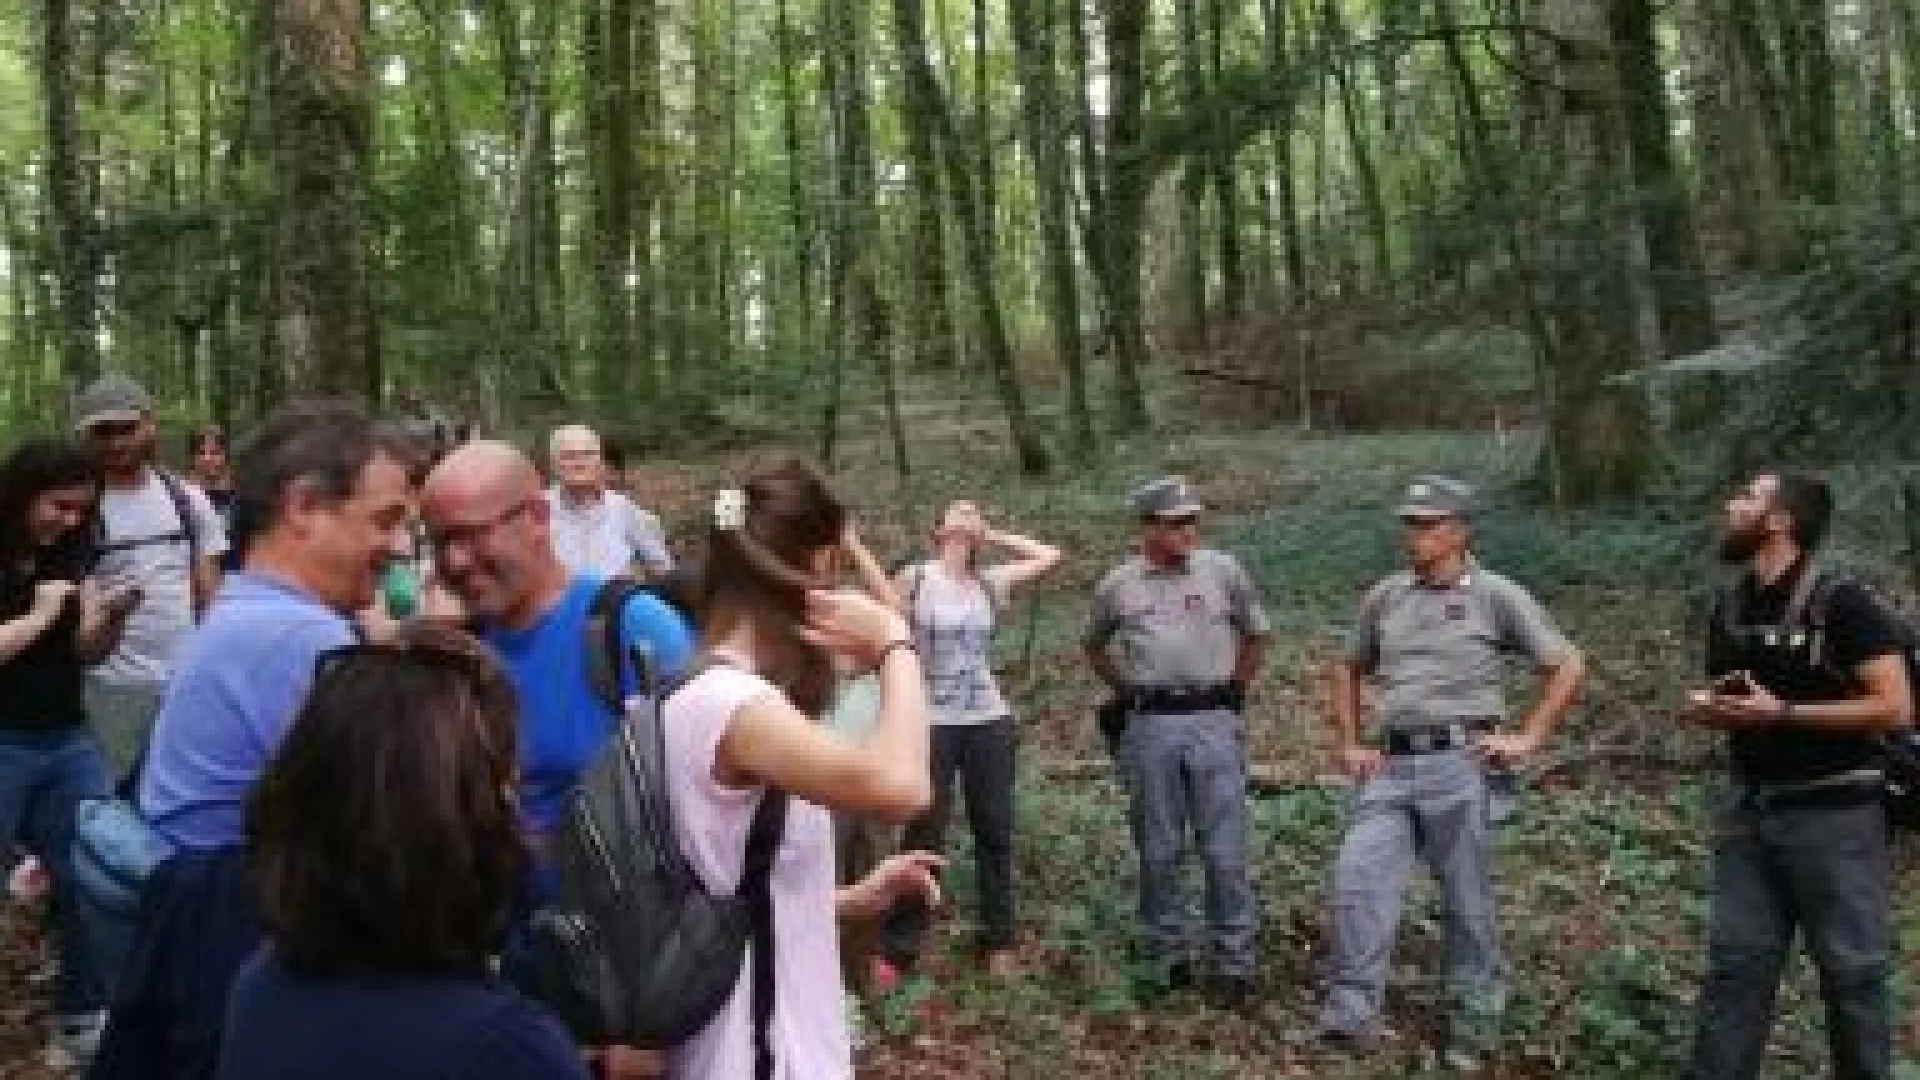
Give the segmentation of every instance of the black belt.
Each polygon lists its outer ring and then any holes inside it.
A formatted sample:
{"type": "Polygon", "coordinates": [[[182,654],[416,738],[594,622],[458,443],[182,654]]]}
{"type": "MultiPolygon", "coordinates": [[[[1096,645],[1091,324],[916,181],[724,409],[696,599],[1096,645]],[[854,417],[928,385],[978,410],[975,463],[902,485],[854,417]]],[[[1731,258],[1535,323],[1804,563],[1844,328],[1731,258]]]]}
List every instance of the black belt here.
{"type": "Polygon", "coordinates": [[[1805,784],[1785,785],[1745,785],[1739,793],[1743,804],[1762,812],[1770,809],[1845,806],[1878,801],[1884,797],[1885,778],[1877,775],[1837,778],[1830,782],[1816,780],[1805,784]]]}
{"type": "Polygon", "coordinates": [[[1444,724],[1425,725],[1417,727],[1390,727],[1385,730],[1384,751],[1391,756],[1414,756],[1448,751],[1465,747],[1471,744],[1476,736],[1493,728],[1492,718],[1471,717],[1444,724]]]}
{"type": "Polygon", "coordinates": [[[1237,712],[1244,707],[1244,689],[1234,683],[1224,682],[1219,684],[1178,686],[1158,685],[1129,686],[1117,696],[1131,712],[1161,714],[1183,714],[1226,709],[1237,712]]]}

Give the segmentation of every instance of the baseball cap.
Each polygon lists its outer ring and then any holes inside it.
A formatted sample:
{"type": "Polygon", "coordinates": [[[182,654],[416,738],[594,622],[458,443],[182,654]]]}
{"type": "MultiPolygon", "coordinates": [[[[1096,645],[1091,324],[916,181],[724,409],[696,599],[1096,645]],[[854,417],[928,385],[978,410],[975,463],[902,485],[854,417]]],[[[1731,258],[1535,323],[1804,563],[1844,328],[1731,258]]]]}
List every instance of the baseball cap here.
{"type": "Polygon", "coordinates": [[[1130,496],[1130,503],[1139,516],[1153,518],[1184,518],[1197,516],[1204,511],[1204,506],[1198,502],[1185,476],[1173,475],[1154,480],[1136,489],[1130,496]]]}
{"type": "Polygon", "coordinates": [[[99,424],[138,420],[152,411],[152,401],[146,390],[131,378],[119,372],[107,372],[83,389],[73,400],[74,428],[81,433],[99,424]]]}
{"type": "Polygon", "coordinates": [[[1436,474],[1418,476],[1410,483],[1397,510],[1397,517],[1418,519],[1469,518],[1473,515],[1474,491],[1470,485],[1451,477],[1436,474]]]}

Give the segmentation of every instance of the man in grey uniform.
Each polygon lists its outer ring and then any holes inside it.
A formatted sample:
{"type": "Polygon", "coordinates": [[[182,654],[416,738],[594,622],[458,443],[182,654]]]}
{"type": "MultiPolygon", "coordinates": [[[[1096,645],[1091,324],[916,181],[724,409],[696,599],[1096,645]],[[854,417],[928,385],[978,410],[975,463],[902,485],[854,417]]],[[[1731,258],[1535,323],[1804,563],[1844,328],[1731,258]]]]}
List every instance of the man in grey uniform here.
{"type": "Polygon", "coordinates": [[[1490,770],[1497,782],[1537,753],[1574,699],[1582,673],[1582,659],[1524,588],[1477,565],[1469,552],[1472,489],[1446,476],[1416,478],[1399,509],[1410,568],[1375,585],[1366,596],[1344,656],[1335,663],[1331,693],[1341,765],[1360,785],[1349,829],[1333,872],[1330,990],[1319,1021],[1322,1038],[1343,1049],[1365,1051],[1377,1039],[1382,996],[1404,892],[1417,855],[1431,866],[1443,887],[1449,976],[1454,1001],[1446,1054],[1455,1067],[1469,1067],[1490,1043],[1504,997],[1489,851],[1490,770]],[[1545,688],[1516,731],[1503,731],[1502,654],[1522,653],[1544,672],[1545,688]],[[1383,735],[1381,747],[1360,741],[1361,681],[1372,682],[1383,735]]]}
{"type": "Polygon", "coordinates": [[[1199,505],[1183,477],[1168,477],[1141,487],[1131,498],[1142,528],[1139,554],[1107,574],[1095,591],[1084,644],[1095,673],[1111,687],[1127,721],[1117,751],[1131,798],[1131,822],[1139,857],[1139,906],[1150,973],[1144,988],[1154,997],[1189,983],[1187,918],[1178,881],[1190,826],[1205,868],[1207,906],[1220,978],[1215,986],[1219,1003],[1237,1008],[1250,1004],[1255,986],[1256,908],[1246,862],[1246,776],[1240,718],[1248,685],[1260,668],[1268,623],[1252,582],[1235,557],[1198,546],[1199,505]]]}

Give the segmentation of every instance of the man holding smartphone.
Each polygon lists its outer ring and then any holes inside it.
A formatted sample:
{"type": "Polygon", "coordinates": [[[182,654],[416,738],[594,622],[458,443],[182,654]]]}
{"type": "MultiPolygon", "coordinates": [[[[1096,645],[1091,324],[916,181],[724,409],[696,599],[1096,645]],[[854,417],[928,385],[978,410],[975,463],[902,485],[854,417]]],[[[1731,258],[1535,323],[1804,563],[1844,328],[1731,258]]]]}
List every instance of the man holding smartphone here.
{"type": "Polygon", "coordinates": [[[1781,972],[1796,931],[1803,933],[1820,980],[1834,1076],[1843,1080],[1889,1080],[1893,1075],[1888,978],[1891,954],[1889,835],[1883,804],[1883,734],[1911,723],[1902,628],[1862,585],[1821,570],[1814,557],[1828,530],[1834,500],[1824,479],[1782,471],[1760,474],[1728,501],[1721,558],[1745,569],[1715,608],[1707,642],[1708,687],[1691,694],[1687,714],[1692,721],[1727,733],[1733,776],[1717,827],[1712,878],[1708,960],[1689,1075],[1696,1080],[1746,1080],[1759,1074],[1781,972]]]}
{"type": "Polygon", "coordinates": [[[218,560],[227,547],[224,526],[203,491],[156,465],[157,425],[153,402],[143,387],[124,375],[109,371],[79,393],[73,403],[75,429],[100,463],[105,481],[100,499],[95,576],[111,595],[110,652],[89,674],[86,689],[88,715],[107,755],[116,782],[126,776],[143,753],[183,641],[209,603],[219,580],[218,560]]]}

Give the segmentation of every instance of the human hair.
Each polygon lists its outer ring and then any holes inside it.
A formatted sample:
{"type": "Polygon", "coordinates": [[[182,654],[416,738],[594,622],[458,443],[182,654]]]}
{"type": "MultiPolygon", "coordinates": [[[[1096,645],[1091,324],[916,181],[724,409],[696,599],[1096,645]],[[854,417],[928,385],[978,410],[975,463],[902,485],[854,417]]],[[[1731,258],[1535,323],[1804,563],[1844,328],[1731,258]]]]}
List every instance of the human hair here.
{"type": "Polygon", "coordinates": [[[795,459],[755,470],[739,487],[746,505],[740,529],[724,529],[716,521],[710,532],[699,607],[700,620],[710,642],[724,639],[743,623],[751,626],[763,675],[781,688],[800,711],[816,715],[827,707],[834,677],[831,661],[823,649],[802,637],[807,592],[816,586],[812,568],[818,551],[840,544],[847,511],[813,470],[795,459]]]}
{"type": "Polygon", "coordinates": [[[286,497],[296,485],[307,485],[325,500],[336,503],[352,497],[365,466],[377,456],[388,456],[412,472],[419,453],[418,444],[401,428],[375,419],[358,405],[337,398],[294,402],[274,412],[239,441],[232,454],[235,532],[240,543],[273,528],[284,510],[286,497]]]}
{"type": "Polygon", "coordinates": [[[1782,470],[1771,473],[1776,482],[1770,509],[1786,515],[1792,522],[1791,534],[1798,548],[1809,552],[1817,550],[1826,540],[1833,514],[1833,498],[1830,486],[1824,478],[1816,474],[1800,471],[1782,470]]]}
{"type": "Polygon", "coordinates": [[[198,455],[206,444],[212,443],[218,446],[224,451],[227,447],[227,438],[224,430],[219,424],[205,424],[190,430],[185,438],[184,447],[185,454],[190,459],[198,455]]]}
{"type": "Polygon", "coordinates": [[[316,974],[480,974],[500,947],[532,860],[515,801],[517,698],[505,673],[469,637],[450,629],[419,622],[403,624],[390,644],[356,644],[322,656],[307,700],[250,799],[248,863],[264,917],[288,966],[316,974]]]}
{"type": "Polygon", "coordinates": [[[85,522],[57,541],[52,551],[37,551],[30,520],[35,500],[46,492],[65,487],[86,486],[97,491],[102,481],[98,458],[76,444],[63,440],[36,438],[21,442],[0,466],[0,560],[4,560],[4,572],[9,573],[31,555],[47,572],[78,577],[89,571],[96,542],[97,499],[85,522]]]}
{"type": "Polygon", "coordinates": [[[591,428],[584,425],[573,424],[559,427],[551,432],[548,442],[548,457],[556,460],[566,446],[580,443],[590,443],[596,453],[602,452],[602,443],[597,433],[591,428]]]}

